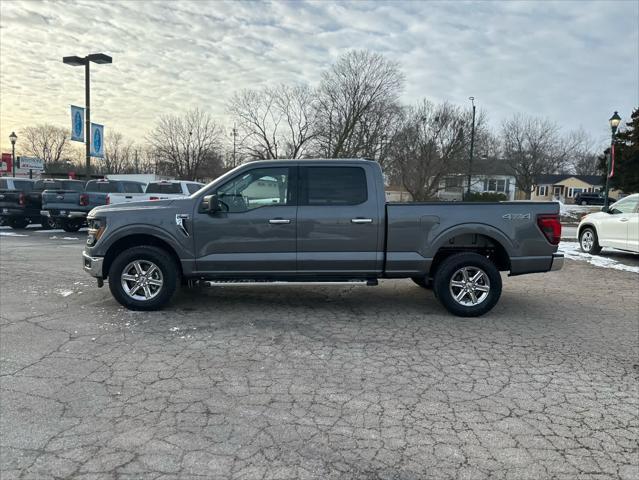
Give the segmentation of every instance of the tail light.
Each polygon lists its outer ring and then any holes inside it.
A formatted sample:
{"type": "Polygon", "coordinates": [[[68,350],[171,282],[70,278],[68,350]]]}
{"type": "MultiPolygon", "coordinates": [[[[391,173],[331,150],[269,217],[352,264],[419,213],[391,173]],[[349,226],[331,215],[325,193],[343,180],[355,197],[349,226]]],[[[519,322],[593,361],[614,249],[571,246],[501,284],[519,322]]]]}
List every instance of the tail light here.
{"type": "Polygon", "coordinates": [[[22,191],[21,193],[20,191],[18,201],[19,205],[24,206],[25,204],[25,195],[22,191]]]}
{"type": "Polygon", "coordinates": [[[538,226],[549,242],[553,245],[558,245],[560,241],[561,237],[561,224],[558,215],[550,214],[546,214],[542,215],[537,215],[537,222],[538,226]]]}
{"type": "Polygon", "coordinates": [[[89,204],[89,195],[88,195],[84,193],[80,195],[80,197],[79,202],[80,206],[88,206],[89,204]]]}
{"type": "Polygon", "coordinates": [[[156,197],[152,196],[148,199],[151,201],[154,201],[159,200],[159,197],[156,197]]]}
{"type": "Polygon", "coordinates": [[[110,205],[111,199],[110,200],[110,195],[107,195],[106,198],[106,205],[110,205]]]}

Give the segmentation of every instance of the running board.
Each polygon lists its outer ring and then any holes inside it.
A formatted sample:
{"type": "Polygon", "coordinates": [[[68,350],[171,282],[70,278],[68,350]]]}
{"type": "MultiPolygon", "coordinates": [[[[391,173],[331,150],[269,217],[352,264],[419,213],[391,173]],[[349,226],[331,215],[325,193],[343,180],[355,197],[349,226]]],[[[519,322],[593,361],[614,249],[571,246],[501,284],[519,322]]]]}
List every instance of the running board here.
{"type": "Polygon", "coordinates": [[[259,286],[282,285],[296,286],[323,285],[355,285],[378,286],[378,279],[370,279],[368,280],[355,280],[333,281],[319,281],[315,280],[311,281],[306,281],[266,280],[262,281],[250,280],[204,280],[196,281],[193,283],[199,283],[200,285],[217,286],[259,286]]]}

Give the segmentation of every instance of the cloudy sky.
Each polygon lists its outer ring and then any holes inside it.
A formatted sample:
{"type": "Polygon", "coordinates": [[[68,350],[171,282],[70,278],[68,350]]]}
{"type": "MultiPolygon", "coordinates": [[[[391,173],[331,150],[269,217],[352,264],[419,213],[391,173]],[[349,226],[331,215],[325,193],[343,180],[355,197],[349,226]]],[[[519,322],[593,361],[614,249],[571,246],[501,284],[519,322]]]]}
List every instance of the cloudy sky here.
{"type": "Polygon", "coordinates": [[[548,117],[567,130],[581,125],[600,142],[608,138],[607,120],[615,109],[626,119],[639,102],[639,1],[481,2],[274,2],[270,3],[145,1],[51,2],[4,0],[0,5],[0,144],[6,152],[9,134],[30,125],[47,122],[66,127],[70,125],[68,105],[84,105],[83,68],[63,65],[62,56],[102,52],[113,55],[113,65],[96,65],[92,71],[92,120],[141,140],[159,115],[180,113],[198,105],[226,124],[232,122],[225,113],[225,101],[238,89],[282,82],[317,84],[321,73],[342,53],[350,49],[371,49],[399,62],[407,80],[402,100],[412,103],[422,98],[466,104],[471,94],[496,127],[515,111],[548,117]]]}

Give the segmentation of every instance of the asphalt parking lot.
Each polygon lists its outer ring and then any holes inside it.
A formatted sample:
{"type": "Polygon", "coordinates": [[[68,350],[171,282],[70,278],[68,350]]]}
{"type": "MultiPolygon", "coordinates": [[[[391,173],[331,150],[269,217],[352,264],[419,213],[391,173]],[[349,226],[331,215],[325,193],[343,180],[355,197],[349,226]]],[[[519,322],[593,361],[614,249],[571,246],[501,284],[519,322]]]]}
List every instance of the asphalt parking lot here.
{"type": "MultiPolygon", "coordinates": [[[[107,288],[97,289],[93,280],[81,271],[80,251],[86,235],[28,230],[23,236],[0,235],[1,368],[0,478],[155,479],[191,478],[354,479],[492,478],[571,479],[639,478],[639,274],[568,260],[562,272],[504,279],[504,293],[495,310],[479,320],[450,317],[430,293],[407,281],[381,282],[380,287],[340,286],[288,286],[216,287],[181,291],[169,309],[154,313],[128,312],[115,303],[107,288]]],[[[635,255],[622,260],[638,266],[635,255]]]]}

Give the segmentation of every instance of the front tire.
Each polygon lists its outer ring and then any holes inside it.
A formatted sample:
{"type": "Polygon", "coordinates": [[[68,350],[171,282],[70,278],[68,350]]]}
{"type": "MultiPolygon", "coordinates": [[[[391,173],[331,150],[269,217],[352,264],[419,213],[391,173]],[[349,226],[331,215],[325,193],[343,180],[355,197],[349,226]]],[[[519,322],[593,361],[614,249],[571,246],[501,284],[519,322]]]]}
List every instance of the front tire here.
{"type": "Polygon", "coordinates": [[[457,253],[445,259],[440,265],[435,275],[434,284],[434,290],[440,302],[452,314],[463,317],[478,317],[490,311],[496,304],[500,297],[502,289],[502,282],[500,273],[495,264],[484,256],[476,253],[457,253]]]}
{"type": "Polygon", "coordinates": [[[82,220],[66,220],[62,221],[61,226],[64,231],[69,233],[73,233],[78,232],[82,225],[82,220]]]}
{"type": "Polygon", "coordinates": [[[56,227],[56,223],[54,219],[50,217],[42,216],[41,219],[41,228],[45,230],[48,230],[53,229],[56,227]]]}
{"type": "Polygon", "coordinates": [[[588,205],[588,202],[584,200],[582,200],[581,203],[582,206],[588,205]]]}
{"type": "Polygon", "coordinates": [[[29,223],[30,223],[28,219],[24,218],[10,218],[8,221],[9,226],[13,229],[22,229],[26,228],[29,223]]]}
{"type": "Polygon", "coordinates": [[[141,246],[128,249],[119,254],[113,262],[109,270],[109,288],[115,299],[122,305],[131,310],[147,311],[160,309],[169,303],[180,282],[179,268],[172,256],[166,250],[151,246],[141,246]]]}
{"type": "Polygon", "coordinates": [[[581,250],[585,253],[593,255],[596,255],[600,253],[602,249],[598,242],[598,237],[596,232],[594,228],[590,227],[585,227],[581,232],[579,238],[579,242],[581,250]]]}

